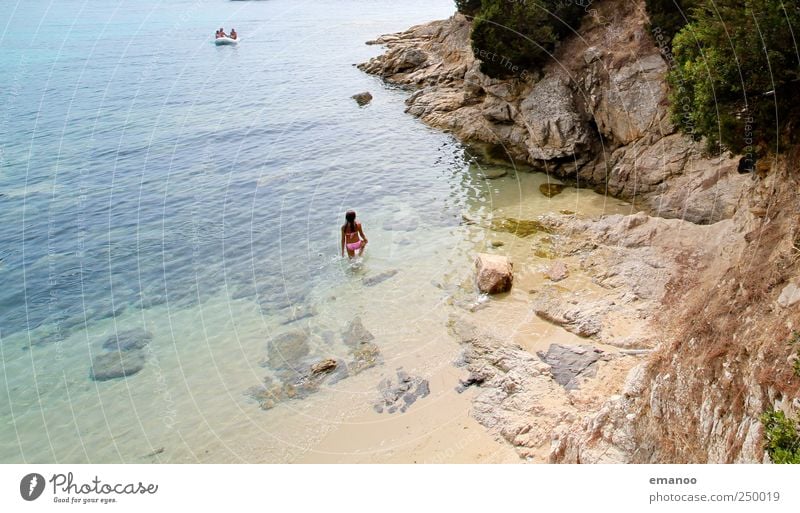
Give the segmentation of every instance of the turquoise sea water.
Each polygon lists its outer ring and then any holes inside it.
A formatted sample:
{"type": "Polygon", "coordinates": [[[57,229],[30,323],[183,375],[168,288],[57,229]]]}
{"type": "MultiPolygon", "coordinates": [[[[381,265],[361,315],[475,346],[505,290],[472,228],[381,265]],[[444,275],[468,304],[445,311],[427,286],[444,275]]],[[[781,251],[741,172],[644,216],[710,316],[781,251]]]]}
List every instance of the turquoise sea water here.
{"type": "Polygon", "coordinates": [[[0,170],[3,289],[0,293],[0,323],[4,337],[54,323],[65,333],[123,310],[167,302],[178,308],[198,303],[221,288],[248,287],[259,274],[280,274],[292,289],[295,281],[313,281],[336,250],[335,230],[343,209],[354,206],[374,212],[389,198],[423,206],[432,186],[448,193],[447,180],[420,182],[419,177],[445,173],[448,167],[431,165],[452,152],[446,137],[435,135],[402,116],[396,106],[400,99],[351,66],[377,52],[362,43],[379,33],[450,13],[449,2],[410,2],[400,6],[381,1],[247,2],[169,0],[136,2],[83,1],[4,3],[6,25],[0,40],[0,63],[7,81],[2,93],[2,166],[0,170]],[[215,47],[209,37],[218,25],[237,28],[243,38],[240,47],[215,47]],[[380,95],[370,110],[358,110],[349,96],[364,89],[380,95]],[[266,255],[280,255],[294,264],[290,269],[266,255]]]}
{"type": "MultiPolygon", "coordinates": [[[[463,148],[449,136],[430,129],[404,113],[405,92],[391,89],[352,66],[381,52],[364,41],[453,13],[451,0],[278,0],[243,2],[219,0],[62,1],[0,2],[0,63],[4,84],[0,92],[0,435],[0,462],[282,461],[292,461],[307,448],[292,437],[324,416],[304,420],[300,406],[263,412],[244,392],[264,379],[265,341],[299,324],[287,322],[301,309],[315,313],[302,326],[320,333],[338,332],[358,314],[375,335],[388,367],[413,351],[435,343],[448,315],[445,298],[469,279],[472,250],[487,243],[483,230],[461,224],[463,211],[480,219],[498,205],[512,211],[547,178],[509,176],[489,184],[465,162],[463,148]],[[89,367],[110,335],[141,327],[152,334],[144,369],[134,376],[102,382],[90,380],[89,367]],[[338,257],[339,227],[346,209],[357,209],[371,243],[364,263],[355,269],[338,257]],[[237,47],[216,47],[211,40],[217,27],[236,28],[242,40],[237,47]],[[399,273],[384,284],[366,288],[361,278],[391,270],[399,273]],[[349,96],[368,89],[376,98],[362,109],[349,96]]],[[[343,383],[351,395],[325,400],[335,414],[341,404],[369,403],[365,391],[343,383]]],[[[347,352],[340,342],[321,337],[328,346],[312,346],[310,355],[324,357],[347,352]]],[[[565,195],[552,208],[576,208],[577,195],[565,195]]]]}

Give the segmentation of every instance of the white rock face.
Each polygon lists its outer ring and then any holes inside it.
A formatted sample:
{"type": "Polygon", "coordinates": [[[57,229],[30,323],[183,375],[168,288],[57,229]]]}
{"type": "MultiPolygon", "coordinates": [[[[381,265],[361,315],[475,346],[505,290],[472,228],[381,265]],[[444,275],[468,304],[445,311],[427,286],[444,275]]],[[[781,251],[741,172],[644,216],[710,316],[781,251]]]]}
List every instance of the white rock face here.
{"type": "Polygon", "coordinates": [[[520,104],[520,120],[528,131],[529,137],[527,141],[528,150],[532,159],[545,161],[573,156],[584,152],[588,149],[589,137],[586,125],[576,107],[573,97],[573,93],[566,82],[560,76],[554,75],[545,77],[534,86],[530,93],[520,104]]]}
{"type": "Polygon", "coordinates": [[[598,129],[616,142],[626,145],[644,136],[662,120],[666,118],[666,90],[665,75],[667,71],[667,65],[658,53],[651,53],[617,69],[608,69],[608,80],[598,80],[593,90],[600,99],[592,110],[598,129]]]}
{"type": "Polygon", "coordinates": [[[796,283],[792,282],[785,286],[782,291],[778,299],[778,303],[781,307],[786,308],[790,307],[794,305],[800,301],[800,288],[796,283]]]}

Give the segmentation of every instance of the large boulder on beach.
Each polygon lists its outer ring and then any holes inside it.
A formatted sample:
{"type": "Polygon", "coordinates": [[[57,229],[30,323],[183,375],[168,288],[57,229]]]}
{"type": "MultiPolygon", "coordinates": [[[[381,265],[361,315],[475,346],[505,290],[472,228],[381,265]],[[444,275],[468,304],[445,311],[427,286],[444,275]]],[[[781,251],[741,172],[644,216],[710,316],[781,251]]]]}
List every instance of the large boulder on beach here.
{"type": "Polygon", "coordinates": [[[114,351],[101,353],[94,357],[90,371],[90,378],[96,381],[104,381],[112,379],[130,376],[142,370],[145,364],[145,353],[140,350],[133,350],[129,351],[114,351]]]}
{"type": "Polygon", "coordinates": [[[483,293],[495,294],[509,291],[511,289],[513,280],[513,265],[506,256],[480,253],[475,258],[476,275],[478,289],[483,293]]]}

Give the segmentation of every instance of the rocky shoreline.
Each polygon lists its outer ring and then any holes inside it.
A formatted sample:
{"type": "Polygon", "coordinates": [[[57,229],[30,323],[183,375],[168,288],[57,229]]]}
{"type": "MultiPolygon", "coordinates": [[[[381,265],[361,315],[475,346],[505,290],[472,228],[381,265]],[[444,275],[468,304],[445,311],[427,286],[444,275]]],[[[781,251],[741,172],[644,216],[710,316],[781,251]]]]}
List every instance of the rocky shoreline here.
{"type": "Polygon", "coordinates": [[[732,217],[739,194],[747,185],[747,177],[737,174],[738,158],[732,156],[710,157],[703,155],[702,145],[677,132],[667,113],[666,63],[647,31],[643,1],[623,2],[607,0],[595,3],[580,28],[580,38],[566,39],[550,65],[502,81],[482,75],[469,43],[470,20],[457,13],[450,19],[417,26],[397,34],[386,35],[368,43],[384,45],[387,52],[358,66],[362,71],[381,77],[385,82],[410,90],[406,111],[433,127],[448,131],[465,143],[484,143],[491,155],[514,161],[620,198],[636,201],[658,217],[679,218],[704,225],[732,217]]]}
{"type": "Polygon", "coordinates": [[[528,221],[547,232],[552,245],[546,284],[530,292],[525,311],[578,337],[585,343],[553,344],[537,356],[471,310],[450,320],[450,330],[463,349],[461,364],[467,372],[459,388],[479,387],[471,414],[496,437],[510,443],[521,456],[536,462],[768,462],[762,447],[763,429],[758,419],[769,404],[791,412],[800,409],[799,388],[793,379],[766,379],[766,372],[785,377],[787,371],[769,358],[786,359],[787,349],[774,340],[787,336],[800,319],[792,301],[798,274],[796,233],[800,233],[800,213],[786,161],[774,158],[768,177],[738,174],[736,155],[706,156],[700,144],[677,132],[667,117],[666,63],[648,32],[643,2],[596,1],[576,37],[566,40],[546,68],[501,81],[483,76],[469,46],[469,21],[460,14],[371,41],[385,46],[387,52],[358,67],[410,92],[407,112],[469,144],[482,143],[487,158],[500,157],[642,205],[647,212],[585,220],[563,212],[528,221]],[[760,254],[758,277],[754,277],[753,253],[760,254]],[[559,283],[574,273],[578,275],[568,287],[559,283]]]}

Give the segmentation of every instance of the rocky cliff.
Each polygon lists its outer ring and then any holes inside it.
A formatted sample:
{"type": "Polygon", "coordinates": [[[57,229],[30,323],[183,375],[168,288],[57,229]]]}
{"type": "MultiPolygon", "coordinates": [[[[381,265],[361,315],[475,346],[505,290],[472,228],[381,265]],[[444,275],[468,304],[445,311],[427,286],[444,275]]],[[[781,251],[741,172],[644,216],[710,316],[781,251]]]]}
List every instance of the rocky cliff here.
{"type": "Polygon", "coordinates": [[[667,63],[648,32],[643,0],[601,0],[593,4],[576,36],[565,40],[544,70],[521,70],[507,65],[518,74],[507,80],[494,80],[482,74],[469,43],[470,22],[461,15],[377,39],[388,50],[359,68],[410,90],[407,111],[431,126],[446,130],[465,142],[486,144],[487,152],[636,202],[648,212],[586,221],[570,216],[555,216],[539,220],[558,241],[557,257],[585,273],[604,292],[599,296],[538,293],[531,299],[535,314],[596,343],[622,348],[630,352],[611,355],[628,376],[593,389],[604,398],[573,393],[558,396],[557,404],[548,406],[542,395],[555,373],[529,354],[492,338],[459,327],[457,338],[470,347],[467,360],[473,381],[486,390],[476,403],[476,418],[530,457],[547,438],[551,462],[766,462],[760,414],[777,407],[794,416],[800,408],[800,379],[793,370],[800,348],[789,343],[800,321],[800,203],[797,198],[797,151],[760,167],[760,174],[739,175],[735,155],[707,156],[700,145],[676,131],[667,118],[667,63]],[[628,338],[619,338],[617,326],[627,325],[628,338]]]}
{"type": "Polygon", "coordinates": [[[689,250],[679,258],[684,264],[677,273],[672,272],[656,320],[660,339],[653,354],[630,371],[623,387],[597,411],[570,425],[556,428],[550,458],[552,462],[769,463],[763,448],[763,428],[758,417],[769,409],[781,409],[793,417],[800,409],[800,379],[793,367],[800,351],[794,334],[800,321],[798,285],[800,277],[800,202],[797,197],[798,178],[787,165],[800,155],[794,154],[791,159],[775,161],[767,178],[754,180],[750,194],[739,202],[736,215],[730,220],[701,228],[701,232],[693,234],[676,225],[659,234],[658,238],[679,236],[689,250]]]}
{"type": "MultiPolygon", "coordinates": [[[[655,215],[689,220],[696,223],[711,223],[731,217],[745,178],[737,174],[738,159],[731,156],[713,157],[704,156],[701,145],[678,133],[668,119],[665,76],[667,63],[647,30],[643,1],[606,0],[594,3],[577,36],[565,40],[544,70],[524,70],[508,61],[507,68],[517,75],[500,81],[483,75],[469,43],[470,22],[459,13],[447,20],[417,26],[398,34],[387,35],[369,43],[385,45],[387,52],[359,66],[365,72],[381,76],[386,82],[411,89],[407,111],[431,126],[451,132],[463,141],[485,143],[492,153],[577,182],[579,186],[591,186],[615,196],[639,202],[655,215]]],[[[493,54],[486,58],[505,59],[493,54]]]]}

